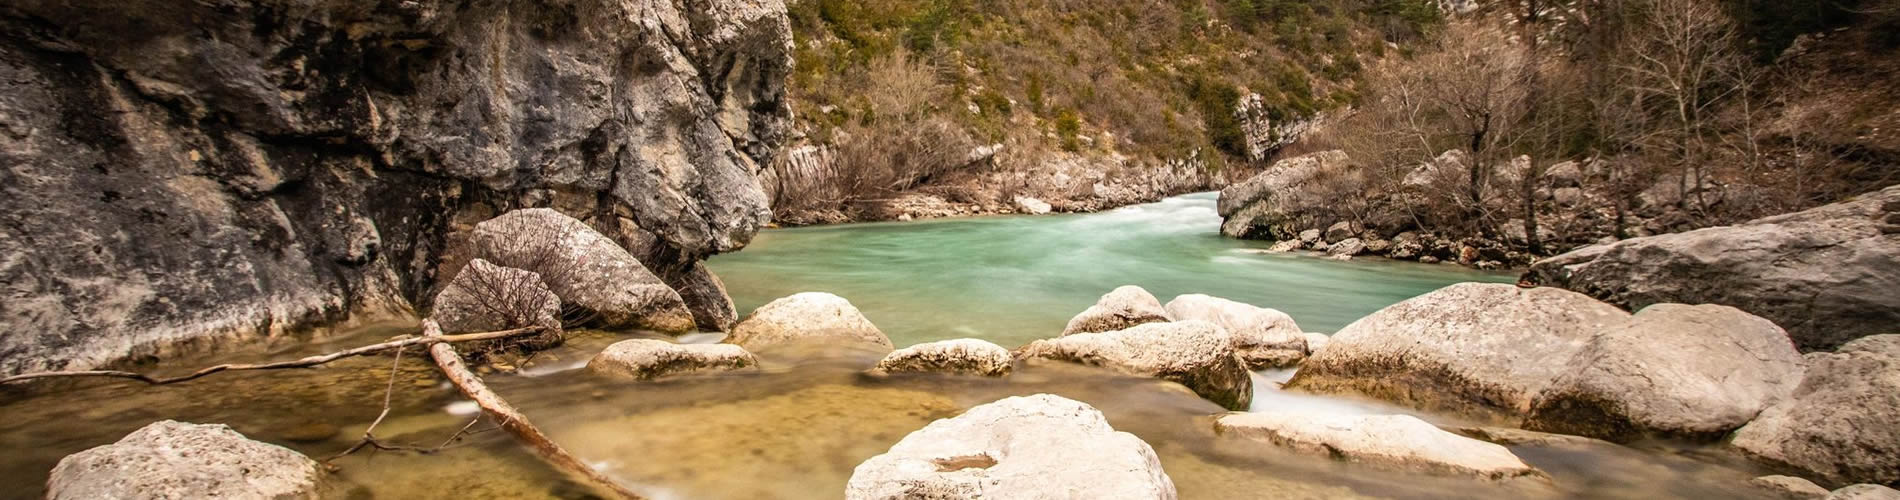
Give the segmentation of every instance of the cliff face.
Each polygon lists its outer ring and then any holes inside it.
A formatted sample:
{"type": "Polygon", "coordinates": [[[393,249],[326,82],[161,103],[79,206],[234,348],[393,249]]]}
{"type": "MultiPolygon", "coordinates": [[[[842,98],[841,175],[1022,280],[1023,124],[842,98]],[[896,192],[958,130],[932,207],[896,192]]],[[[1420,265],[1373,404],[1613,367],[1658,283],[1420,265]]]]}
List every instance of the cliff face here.
{"type": "Polygon", "coordinates": [[[776,153],[789,121],[782,83],[790,65],[791,37],[782,2],[761,0],[325,0],[113,1],[17,0],[0,7],[0,306],[0,373],[86,367],[191,341],[210,342],[233,336],[281,334],[312,326],[409,310],[451,272],[454,249],[471,224],[513,207],[553,206],[613,235],[685,296],[698,296],[696,316],[715,318],[730,305],[697,260],[744,246],[770,214],[754,173],[776,153]]]}

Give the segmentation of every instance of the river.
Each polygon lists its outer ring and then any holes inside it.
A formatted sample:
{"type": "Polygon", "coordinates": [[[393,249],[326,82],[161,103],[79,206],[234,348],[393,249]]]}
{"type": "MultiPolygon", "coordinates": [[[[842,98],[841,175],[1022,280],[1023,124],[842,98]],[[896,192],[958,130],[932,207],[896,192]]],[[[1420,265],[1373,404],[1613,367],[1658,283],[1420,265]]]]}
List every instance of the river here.
{"type": "MultiPolygon", "coordinates": [[[[1055,393],[1099,407],[1117,429],[1134,433],[1154,447],[1183,498],[1675,498],[1748,496],[1743,484],[1757,472],[1714,448],[1666,444],[1511,446],[1524,460],[1549,472],[1550,480],[1499,484],[1389,472],[1217,438],[1211,419],[1223,410],[1174,384],[1073,365],[1038,363],[1001,380],[931,375],[875,377],[860,373],[875,355],[762,351],[763,371],[635,383],[598,380],[575,368],[606,345],[632,335],[580,330],[563,346],[519,362],[520,371],[488,375],[488,382],[579,456],[655,499],[839,499],[852,468],[925,424],[1009,395],[1055,393]]],[[[900,346],[945,338],[979,337],[1010,347],[1058,334],[1068,318],[1117,285],[1140,284],[1164,300],[1181,293],[1203,293],[1284,310],[1309,331],[1329,332],[1386,305],[1459,281],[1508,281],[1508,275],[1473,272],[1448,266],[1259,253],[1264,244],[1219,238],[1212,194],[1197,194],[1097,214],[983,218],[767,230],[746,251],[711,260],[743,312],[778,297],[804,291],[828,291],[852,300],[900,346]]],[[[189,383],[155,388],[117,381],[67,381],[0,391],[0,498],[36,498],[51,466],[63,455],[104,444],[157,419],[226,424],[256,439],[282,444],[323,460],[352,445],[380,410],[385,389],[393,387],[390,417],[376,432],[383,441],[433,447],[470,421],[474,410],[423,360],[412,356],[356,358],[309,370],[220,374],[189,383]]],[[[560,478],[504,435],[481,423],[469,437],[434,454],[362,453],[336,460],[329,498],[584,498],[586,491],[560,478]]],[[[370,326],[320,342],[261,342],[212,355],[169,360],[154,370],[176,371],[217,362],[281,359],[382,340],[413,328],[413,321],[370,326]]],[[[1407,412],[1372,402],[1280,392],[1276,386],[1290,371],[1258,373],[1254,408],[1295,406],[1330,412],[1407,412]]],[[[1418,414],[1437,423],[1458,423],[1435,415],[1418,414]]],[[[693,335],[687,341],[715,341],[717,336],[693,335]]]]}

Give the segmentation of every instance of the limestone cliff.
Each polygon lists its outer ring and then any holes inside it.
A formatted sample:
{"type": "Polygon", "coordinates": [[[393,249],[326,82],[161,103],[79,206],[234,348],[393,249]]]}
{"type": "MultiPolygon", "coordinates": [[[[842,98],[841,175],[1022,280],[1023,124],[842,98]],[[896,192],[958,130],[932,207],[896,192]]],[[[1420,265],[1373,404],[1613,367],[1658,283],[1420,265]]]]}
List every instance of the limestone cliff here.
{"type": "Polygon", "coordinates": [[[409,310],[447,276],[453,248],[471,224],[510,208],[551,205],[613,235],[685,296],[697,296],[703,323],[731,316],[723,294],[694,289],[717,284],[696,262],[707,255],[742,248],[769,216],[755,173],[779,149],[790,118],[783,94],[792,42],[783,4],[776,0],[256,0],[75,2],[63,0],[16,0],[0,4],[0,285],[0,373],[93,366],[189,341],[286,334],[308,327],[409,310]]]}

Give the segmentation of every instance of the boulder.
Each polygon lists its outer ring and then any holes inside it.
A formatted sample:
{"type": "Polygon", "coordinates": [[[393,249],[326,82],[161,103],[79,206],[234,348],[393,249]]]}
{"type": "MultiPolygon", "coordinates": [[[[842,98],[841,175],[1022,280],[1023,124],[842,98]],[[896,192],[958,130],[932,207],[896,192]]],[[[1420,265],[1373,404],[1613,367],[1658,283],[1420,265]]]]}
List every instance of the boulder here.
{"type": "Polygon", "coordinates": [[[1158,299],[1139,286],[1128,285],[1117,288],[1101,297],[1098,302],[1071,319],[1064,328],[1063,335],[1115,331],[1147,323],[1171,321],[1158,299]]]}
{"type": "Polygon", "coordinates": [[[736,308],[722,280],[702,263],[695,262],[685,268],[661,275],[661,279],[679,293],[690,311],[699,329],[708,332],[728,332],[739,319],[736,308]]]}
{"type": "Polygon", "coordinates": [[[1295,365],[1305,357],[1307,345],[1300,329],[1291,317],[1280,311],[1199,294],[1177,296],[1165,306],[1166,315],[1176,320],[1199,320],[1211,323],[1226,331],[1232,338],[1235,352],[1249,369],[1281,368],[1295,365]]]}
{"type": "Polygon", "coordinates": [[[53,469],[46,485],[48,500],[215,498],[272,500],[272,499],[319,499],[322,474],[318,463],[290,449],[251,440],[222,424],[192,424],[166,420],[149,424],[112,444],[95,447],[64,457],[53,469]]]}
{"type": "Polygon", "coordinates": [[[1893,431],[1900,422],[1900,334],[1868,336],[1849,343],[1834,353],[1809,353],[1806,374],[1791,397],[1769,408],[1734,434],[1731,444],[1746,455],[1771,465],[1801,471],[1804,475],[1836,484],[1860,482],[1887,484],[1900,483],[1900,432],[1893,431]]]}
{"type": "Polygon", "coordinates": [[[1235,352],[1232,337],[1217,325],[1205,321],[1190,320],[1178,322],[1146,324],[1115,332],[1083,333],[1032,342],[1015,353],[1018,359],[1047,359],[1107,367],[1131,375],[1149,376],[1180,383],[1201,396],[1229,409],[1240,410],[1248,407],[1253,394],[1250,373],[1235,352]]]}
{"type": "Polygon", "coordinates": [[[1900,491],[1886,486],[1871,484],[1858,484],[1847,486],[1829,493],[1825,500],[1900,500],[1900,491]]]}
{"type": "Polygon", "coordinates": [[[1321,241],[1323,235],[1321,231],[1317,229],[1307,229],[1298,233],[1297,238],[1300,242],[1310,245],[1321,241]]]}
{"type": "Polygon", "coordinates": [[[1569,207],[1579,205],[1583,200],[1583,190],[1573,187],[1567,187],[1565,188],[1558,188],[1552,191],[1551,199],[1560,206],[1569,207]]]}
{"type": "Polygon", "coordinates": [[[1223,235],[1236,238],[1257,238],[1290,239],[1297,228],[1307,221],[1300,220],[1288,209],[1316,202],[1315,195],[1301,189],[1308,184],[1319,182],[1348,168],[1349,157],[1342,151],[1325,151],[1277,161],[1258,175],[1223,189],[1218,197],[1217,211],[1223,220],[1221,231],[1223,235]]]}
{"type": "Polygon", "coordinates": [[[1268,411],[1252,413],[1235,413],[1220,417],[1216,422],[1216,430],[1224,436],[1263,442],[1294,450],[1353,462],[1403,470],[1495,480],[1542,476],[1541,472],[1525,463],[1503,446],[1447,432],[1415,417],[1404,415],[1349,415],[1284,411],[1268,411]]]}
{"type": "Polygon", "coordinates": [[[1356,231],[1353,224],[1345,221],[1341,221],[1329,226],[1324,233],[1325,242],[1332,244],[1336,244],[1346,240],[1356,238],[1358,231],[1356,231]]]}
{"type": "Polygon", "coordinates": [[[806,292],[778,299],[758,308],[749,316],[737,324],[724,342],[742,346],[752,350],[783,343],[809,342],[851,345],[879,351],[890,351],[894,347],[890,339],[846,299],[828,293],[806,292]]]}
{"type": "Polygon", "coordinates": [[[1009,374],[1012,369],[1012,358],[1008,350],[991,342],[977,339],[956,339],[915,345],[889,353],[875,366],[875,371],[886,373],[909,372],[929,372],[1001,377],[1009,374]]]}
{"type": "Polygon", "coordinates": [[[477,225],[470,240],[476,256],[500,265],[536,272],[563,304],[590,311],[600,326],[608,328],[638,328],[670,333],[683,333],[694,329],[695,321],[680,295],[662,281],[617,243],[577,220],[550,209],[526,209],[512,211],[477,225]]]}
{"type": "Polygon", "coordinates": [[[1545,179],[1552,188],[1571,188],[1580,186],[1583,178],[1583,173],[1577,162],[1571,161],[1566,161],[1549,166],[1544,173],[1545,179]]]}
{"type": "Polygon", "coordinates": [[[1053,209],[1049,204],[1039,199],[1031,197],[1019,197],[1014,198],[1014,203],[1018,211],[1025,214],[1038,215],[1048,214],[1053,209]]]}
{"type": "Polygon", "coordinates": [[[1659,304],[1641,310],[1626,323],[1605,330],[1568,361],[1563,373],[1533,401],[1527,429],[1600,438],[1625,442],[1644,437],[1668,437],[1698,440],[1719,438],[1747,423],[1768,406],[1789,396],[1802,376],[1802,360],[1783,330],[1766,320],[1727,306],[1659,304]]]}
{"type": "Polygon", "coordinates": [[[1176,491],[1152,448],[1130,433],[1114,431],[1100,412],[1087,404],[1041,393],[1033,396],[1013,397],[975,407],[956,417],[939,420],[906,436],[886,452],[857,465],[848,483],[845,498],[853,500],[949,498],[1057,498],[1176,499],[1176,491]]]}
{"type": "Polygon", "coordinates": [[[1350,257],[1359,255],[1365,252],[1367,247],[1361,239],[1357,238],[1348,238],[1331,245],[1327,251],[1328,255],[1334,257],[1350,257]]]}
{"type": "Polygon", "coordinates": [[[634,339],[614,343],[590,360],[586,368],[590,373],[611,378],[638,380],[649,380],[673,375],[700,372],[720,372],[752,368],[756,369],[758,362],[755,356],[738,345],[722,344],[681,344],[655,339],[634,339]]]}
{"type": "Polygon", "coordinates": [[[1563,362],[1582,349],[1599,330],[1627,321],[1628,313],[1580,294],[1553,288],[1521,288],[1508,284],[1463,283],[1447,287],[1382,309],[1349,325],[1332,336],[1327,349],[1306,360],[1286,387],[1314,392],[1357,394],[1420,408],[1516,422],[1530,410],[1532,400],[1563,372],[1563,362]]]}
{"type": "Polygon", "coordinates": [[[558,297],[546,288],[537,273],[494,265],[483,259],[474,259],[436,296],[430,315],[442,328],[445,333],[472,333],[496,331],[539,325],[547,330],[532,337],[531,344],[546,346],[557,344],[562,337],[561,303],[558,297]]]}
{"type": "Polygon", "coordinates": [[[1586,247],[1536,263],[1526,275],[1528,281],[1572,289],[1633,310],[1657,303],[1721,304],[1736,307],[1769,320],[1786,329],[1803,351],[1829,350],[1855,338],[1887,331],[1900,322],[1900,270],[1900,235],[1882,233],[1883,204],[1900,200],[1900,185],[1849,201],[1735,225],[1623,240],[1611,244],[1586,247]]]}
{"type": "Polygon", "coordinates": [[[1830,491],[1805,479],[1782,475],[1771,475],[1754,478],[1749,483],[1770,497],[1785,500],[1816,500],[1828,497],[1830,491]]]}

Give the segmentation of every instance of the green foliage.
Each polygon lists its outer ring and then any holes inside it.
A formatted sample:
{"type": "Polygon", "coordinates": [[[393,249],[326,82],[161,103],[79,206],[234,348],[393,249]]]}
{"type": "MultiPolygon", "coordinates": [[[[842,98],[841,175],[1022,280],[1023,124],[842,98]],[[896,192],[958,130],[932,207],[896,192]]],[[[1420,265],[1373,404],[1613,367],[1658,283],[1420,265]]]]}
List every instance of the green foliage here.
{"type": "Polygon", "coordinates": [[[1001,93],[993,89],[987,89],[973,97],[983,114],[1000,117],[1007,117],[1013,112],[1010,100],[1001,93]]]}
{"type": "Polygon", "coordinates": [[[1055,128],[1063,148],[1069,151],[1080,151],[1080,144],[1081,120],[1075,109],[1065,107],[1056,111],[1055,128]]]}
{"type": "Polygon", "coordinates": [[[1247,152],[1245,133],[1234,111],[1241,97],[1239,89],[1232,84],[1197,75],[1188,82],[1188,93],[1201,116],[1209,140],[1220,151],[1239,156],[1245,156],[1247,152]]]}

